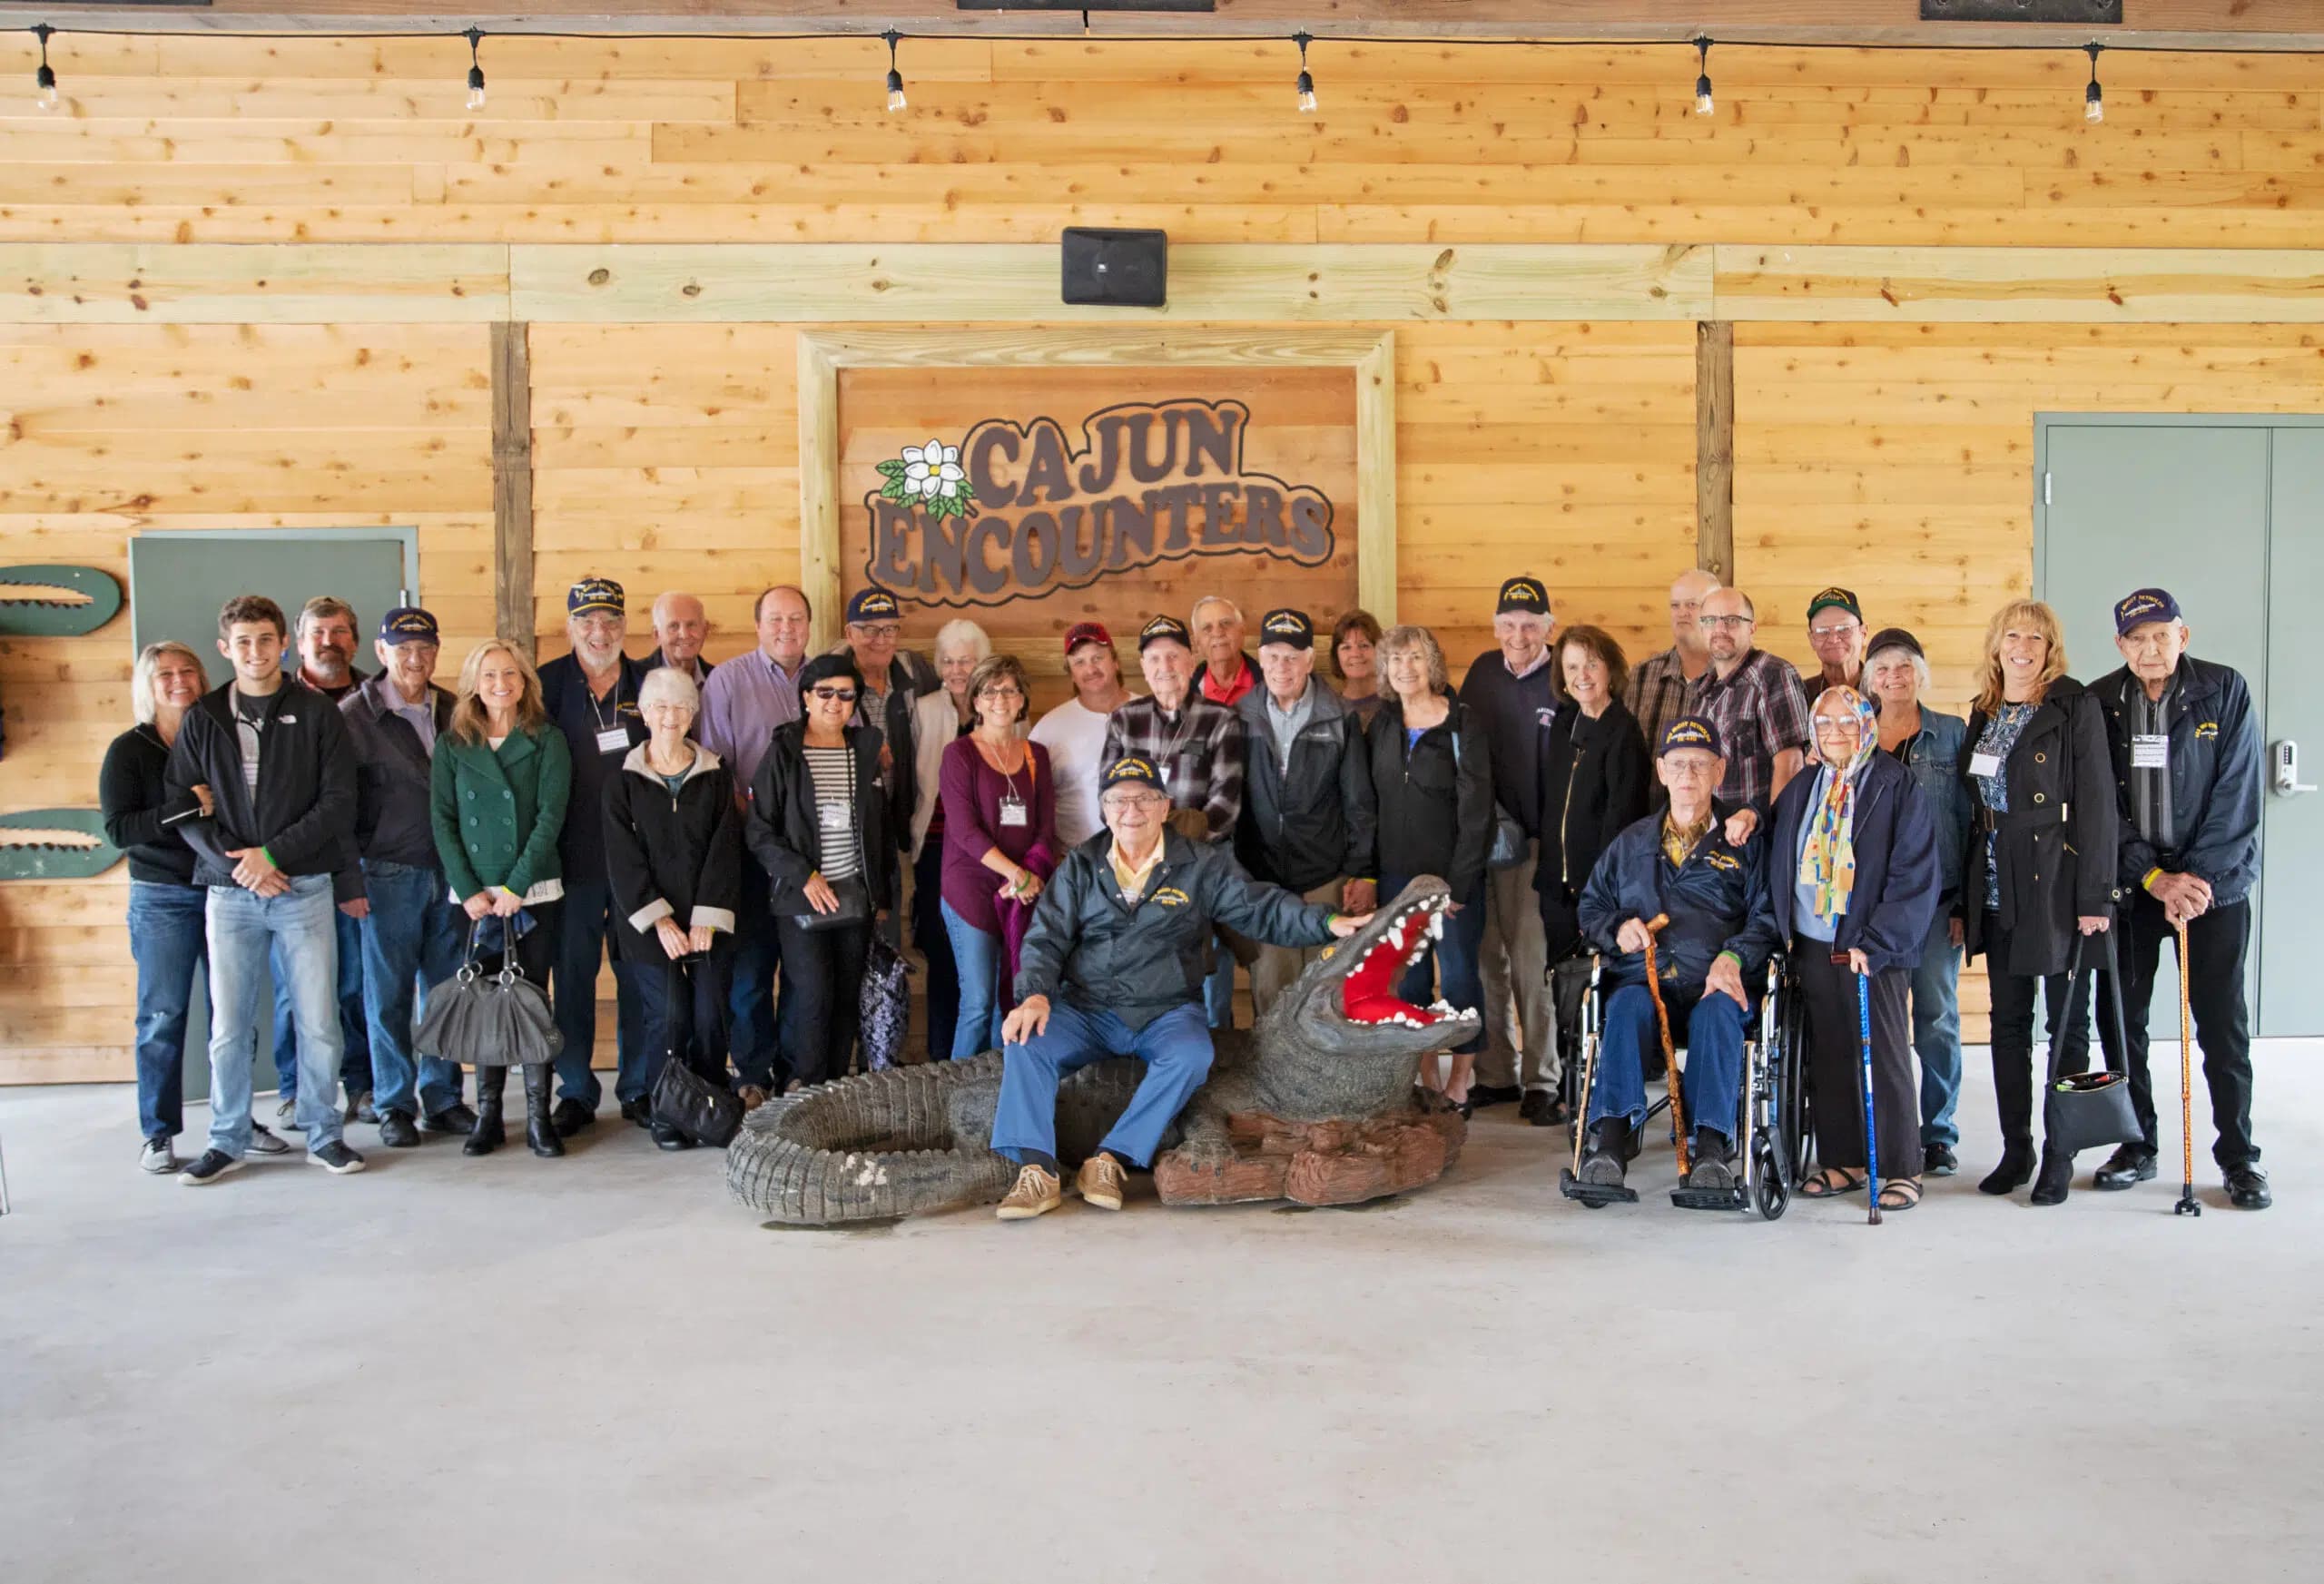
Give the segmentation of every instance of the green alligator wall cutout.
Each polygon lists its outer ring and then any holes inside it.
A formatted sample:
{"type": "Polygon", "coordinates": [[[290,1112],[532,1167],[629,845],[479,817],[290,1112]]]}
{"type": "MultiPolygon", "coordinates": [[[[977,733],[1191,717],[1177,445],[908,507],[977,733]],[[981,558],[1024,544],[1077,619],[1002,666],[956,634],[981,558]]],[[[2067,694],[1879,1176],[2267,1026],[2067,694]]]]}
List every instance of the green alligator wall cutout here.
{"type": "Polygon", "coordinates": [[[100,875],[123,856],[105,838],[102,813],[97,810],[51,808],[0,814],[0,881],[63,881],[86,879],[100,875]],[[18,833],[74,833],[93,839],[86,844],[19,839],[18,833]]]}
{"type": "Polygon", "coordinates": [[[119,583],[107,573],[94,567],[56,565],[0,566],[0,635],[34,637],[69,637],[87,635],[104,625],[122,609],[123,596],[119,583]],[[41,597],[52,589],[81,598],[41,597]]]}

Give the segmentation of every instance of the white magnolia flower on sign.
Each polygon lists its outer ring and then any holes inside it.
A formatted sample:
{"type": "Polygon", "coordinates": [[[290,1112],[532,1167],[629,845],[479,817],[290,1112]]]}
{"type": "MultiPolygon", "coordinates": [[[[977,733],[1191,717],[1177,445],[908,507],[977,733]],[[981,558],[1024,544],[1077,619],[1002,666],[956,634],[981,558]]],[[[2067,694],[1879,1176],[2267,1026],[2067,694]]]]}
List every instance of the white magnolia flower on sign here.
{"type": "Polygon", "coordinates": [[[959,448],[947,446],[932,438],[923,447],[906,447],[901,450],[907,490],[930,498],[957,497],[965,482],[966,474],[959,465],[959,448]]]}

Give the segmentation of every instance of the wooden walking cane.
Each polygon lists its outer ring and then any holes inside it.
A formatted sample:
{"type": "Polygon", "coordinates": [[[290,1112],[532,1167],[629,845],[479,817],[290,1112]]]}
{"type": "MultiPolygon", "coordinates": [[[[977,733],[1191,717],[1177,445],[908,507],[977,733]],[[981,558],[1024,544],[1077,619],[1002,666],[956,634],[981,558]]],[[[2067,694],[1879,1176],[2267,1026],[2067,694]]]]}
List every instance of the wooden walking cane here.
{"type": "Polygon", "coordinates": [[[1657,1015],[1661,1048],[1666,1061],[1666,1086],[1676,1139],[1678,1170],[1682,1185],[1690,1172],[1689,1151],[1679,1069],[1668,1012],[1659,990],[1655,937],[1669,922],[1667,913],[1659,913],[1644,926],[1649,933],[1644,953],[1648,987],[1657,1015]]]}
{"type": "Polygon", "coordinates": [[[2202,1208],[2192,1192],[2191,1087],[2191,1031],[2187,925],[2184,920],[2173,920],[2179,965],[2178,984],[2181,1040],[2182,1169],[2182,1196],[2174,1207],[2175,1215],[2200,1216],[2202,1208]]]}

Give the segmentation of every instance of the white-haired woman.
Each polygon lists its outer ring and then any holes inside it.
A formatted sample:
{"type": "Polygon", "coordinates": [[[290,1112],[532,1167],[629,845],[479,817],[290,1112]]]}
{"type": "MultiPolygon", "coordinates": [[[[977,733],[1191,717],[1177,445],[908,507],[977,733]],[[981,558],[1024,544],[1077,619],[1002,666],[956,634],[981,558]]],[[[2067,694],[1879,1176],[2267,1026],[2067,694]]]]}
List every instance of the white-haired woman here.
{"type": "MultiPolygon", "coordinates": [[[[111,743],[100,768],[98,793],[107,840],[128,858],[131,878],[127,912],[130,949],[136,966],[135,1065],[142,1168],[156,1175],[177,1170],[172,1140],[182,1131],[182,1064],[192,987],[206,977],[205,890],[193,882],[195,857],[175,831],[183,820],[213,812],[206,786],[172,802],[164,789],[164,771],[184,715],[208,690],[202,663],[188,645],[167,640],[147,644],[133,664],[131,698],[136,724],[111,743]]],[[[287,1154],[290,1146],[255,1125],[251,1151],[260,1154],[287,1154]]]]}
{"type": "Polygon", "coordinates": [[[927,960],[928,1060],[949,1058],[957,1026],[960,985],[955,956],[941,913],[941,875],[944,824],[941,800],[941,776],[946,749],[974,726],[975,717],[968,689],[975,667],[992,654],[991,639],[979,623],[956,618],[938,629],[933,650],[941,688],[914,702],[915,798],[910,852],[913,880],[909,910],[912,941],[927,960]]]}

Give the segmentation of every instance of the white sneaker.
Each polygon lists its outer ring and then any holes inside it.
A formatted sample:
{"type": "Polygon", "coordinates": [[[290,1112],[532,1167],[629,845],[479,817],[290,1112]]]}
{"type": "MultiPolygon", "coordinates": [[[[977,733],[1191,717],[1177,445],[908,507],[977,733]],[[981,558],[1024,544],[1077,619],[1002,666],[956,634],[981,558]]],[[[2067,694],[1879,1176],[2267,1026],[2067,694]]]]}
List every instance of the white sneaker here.
{"type": "Polygon", "coordinates": [[[178,1170],[179,1163],[174,1155],[171,1139],[164,1135],[145,1140],[142,1148],[139,1163],[142,1170],[153,1175],[163,1175],[178,1170]]]}
{"type": "Polygon", "coordinates": [[[258,1156],[286,1156],[291,1152],[291,1146],[263,1126],[253,1123],[248,1154],[258,1156]]]}

